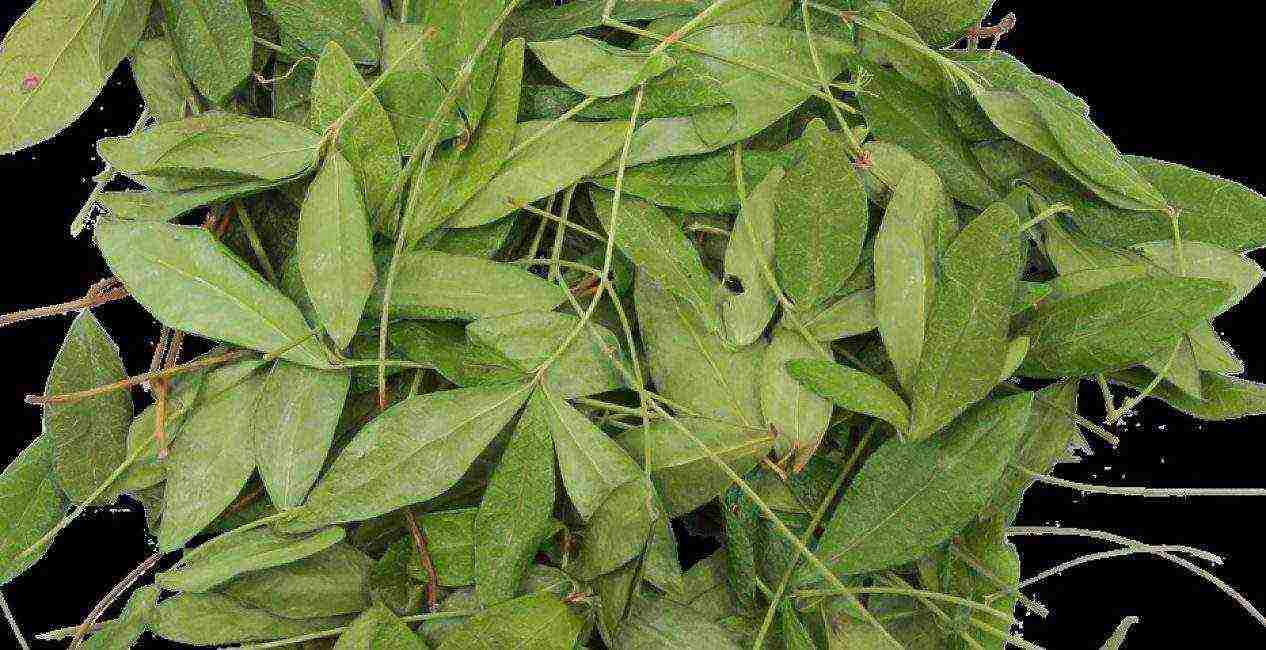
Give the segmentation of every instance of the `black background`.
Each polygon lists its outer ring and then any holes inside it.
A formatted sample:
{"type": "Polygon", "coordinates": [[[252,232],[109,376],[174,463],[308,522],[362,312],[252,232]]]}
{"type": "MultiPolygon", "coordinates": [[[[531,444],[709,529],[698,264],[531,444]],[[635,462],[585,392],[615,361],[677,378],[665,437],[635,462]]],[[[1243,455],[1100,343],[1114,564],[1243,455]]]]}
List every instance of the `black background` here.
{"type": "MultiPolygon", "coordinates": [[[[1180,162],[1266,190],[1261,112],[1256,71],[1247,62],[1259,59],[1260,28],[1239,2],[1211,1],[1185,6],[1182,14],[1165,10],[1176,3],[1048,2],[999,2],[999,12],[1019,11],[1020,28],[1004,45],[1038,72],[1057,79],[1094,106],[1094,118],[1125,151],[1180,162]],[[1146,8],[1144,13],[1104,9],[1117,3],[1146,8]]],[[[104,275],[104,265],[87,238],[72,241],[66,231],[100,168],[92,145],[100,136],[125,134],[140,111],[126,71],[117,75],[83,119],[52,141],[0,160],[3,242],[0,264],[0,313],[72,299],[104,275]]],[[[1049,619],[1025,618],[1023,636],[1048,648],[1098,648],[1122,616],[1141,615],[1128,649],[1185,647],[1191,638],[1223,647],[1260,647],[1266,632],[1225,596],[1206,583],[1161,560],[1140,556],[1075,568],[1028,591],[1052,609],[1049,619]]],[[[1123,497],[1081,497],[1062,490],[1038,486],[1030,492],[1018,523],[1103,529],[1149,542],[1195,545],[1225,556],[1227,563],[1215,571],[1256,603],[1266,607],[1266,575],[1260,575],[1262,501],[1228,498],[1146,501],[1123,497]]],[[[1259,460],[1262,417],[1204,426],[1159,407],[1148,407],[1122,434],[1125,443],[1115,452],[1097,443],[1095,457],[1058,473],[1069,479],[1117,485],[1240,487],[1266,485],[1259,460]]],[[[122,508],[92,513],[67,529],[42,563],[4,589],[27,634],[78,622],[99,597],[150,552],[138,512],[122,508]]],[[[39,392],[69,318],[52,318],[0,330],[0,410],[0,465],[7,464],[39,431],[39,411],[22,404],[24,394],[39,392]]],[[[119,341],[130,372],[147,368],[157,331],[156,323],[136,307],[122,302],[96,311],[119,341]]],[[[1266,347],[1255,319],[1264,309],[1261,290],[1218,323],[1248,364],[1247,377],[1266,381],[1266,347]]],[[[1018,539],[1026,576],[1081,554],[1108,549],[1102,545],[1063,539],[1018,539]]],[[[3,32],[29,3],[8,3],[0,22],[3,32]]],[[[1083,400],[1091,416],[1100,413],[1099,399],[1089,390],[1083,400]]],[[[13,645],[7,629],[0,628],[0,647],[13,645]]]]}

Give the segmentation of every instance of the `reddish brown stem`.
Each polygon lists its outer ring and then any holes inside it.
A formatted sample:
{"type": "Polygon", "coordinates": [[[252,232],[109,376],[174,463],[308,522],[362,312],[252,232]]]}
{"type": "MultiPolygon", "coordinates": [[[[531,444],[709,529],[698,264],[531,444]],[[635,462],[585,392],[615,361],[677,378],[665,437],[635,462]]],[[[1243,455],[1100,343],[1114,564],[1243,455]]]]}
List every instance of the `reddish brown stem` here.
{"type": "MultiPolygon", "coordinates": [[[[165,426],[167,399],[169,394],[170,380],[165,378],[155,380],[152,384],[156,393],[156,403],[155,436],[158,446],[157,456],[160,460],[167,457],[168,451],[165,426]]],[[[175,330],[170,337],[170,343],[165,351],[165,359],[162,363],[162,370],[173,368],[182,352],[184,340],[184,331],[175,330]]]]}
{"type": "Polygon", "coordinates": [[[67,302],[0,315],[0,328],[20,322],[69,313],[91,308],[128,297],[130,294],[117,278],[107,278],[93,285],[83,297],[67,302]]]}
{"type": "Polygon", "coordinates": [[[41,395],[30,394],[25,397],[26,403],[39,406],[46,406],[50,404],[70,403],[138,385],[158,379],[163,379],[194,370],[236,360],[251,355],[252,351],[238,350],[232,352],[200,359],[156,372],[152,372],[127,378],[118,382],[78,392],[46,397],[41,395]]]}
{"type": "Polygon", "coordinates": [[[420,527],[412,511],[405,509],[405,516],[420,557],[421,564],[427,575],[426,593],[428,610],[433,613],[438,611],[438,576],[429,552],[428,543],[425,534],[420,527]]]}

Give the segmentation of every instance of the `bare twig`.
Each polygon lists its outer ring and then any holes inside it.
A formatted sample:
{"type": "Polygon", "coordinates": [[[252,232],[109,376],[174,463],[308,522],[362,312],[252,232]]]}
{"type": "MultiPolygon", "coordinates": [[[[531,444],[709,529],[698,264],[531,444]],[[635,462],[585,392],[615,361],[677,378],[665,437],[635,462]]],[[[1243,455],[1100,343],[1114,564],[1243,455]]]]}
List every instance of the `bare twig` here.
{"type": "Polygon", "coordinates": [[[110,384],[78,392],[52,396],[30,394],[25,397],[26,404],[45,406],[52,404],[71,403],[119,390],[123,390],[140,384],[170,377],[201,368],[227,363],[254,354],[247,350],[238,350],[203,358],[155,372],[151,372],[135,376],[110,384]]]}
{"type": "Polygon", "coordinates": [[[0,315],[0,328],[20,322],[80,311],[126,298],[130,295],[128,291],[117,278],[112,277],[100,281],[92,286],[83,297],[67,302],[0,315]]]}
{"type": "Polygon", "coordinates": [[[416,547],[419,553],[421,565],[427,574],[426,594],[428,607],[428,611],[432,613],[437,612],[439,608],[438,601],[438,576],[429,552],[427,537],[420,527],[414,515],[410,509],[405,509],[405,517],[416,547]]]}
{"type": "Polygon", "coordinates": [[[95,627],[100,618],[111,605],[115,601],[151,569],[155,566],[162,556],[162,552],[156,552],[143,561],[128,574],[99,601],[81,625],[76,629],[70,646],[71,650],[82,647],[83,641],[88,632],[95,627]]]}

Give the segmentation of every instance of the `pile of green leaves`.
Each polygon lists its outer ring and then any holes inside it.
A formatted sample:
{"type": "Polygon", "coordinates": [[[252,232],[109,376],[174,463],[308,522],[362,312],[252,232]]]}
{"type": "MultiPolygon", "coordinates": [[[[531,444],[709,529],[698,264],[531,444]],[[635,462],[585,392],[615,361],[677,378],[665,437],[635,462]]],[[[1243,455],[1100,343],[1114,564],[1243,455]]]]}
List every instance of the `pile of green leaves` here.
{"type": "MultiPolygon", "coordinates": [[[[5,37],[0,55],[0,154],[46,141],[82,113],[125,59],[146,106],[133,134],[98,142],[106,168],[71,233],[89,230],[114,276],[74,306],[89,307],[129,295],[164,327],[151,373],[128,379],[117,346],[89,308],[79,311],[51,368],[41,435],[0,475],[0,585],[27,570],[83,510],[129,495],[143,504],[164,570],[113,590],[127,605],[106,621],[110,598],[82,624],[46,635],[91,648],[128,648],[146,633],[185,644],[326,648],[968,648],[1037,647],[1015,635],[1016,603],[1043,610],[1019,593],[1020,558],[1007,538],[1026,488],[1094,434],[1113,436],[1078,413],[1079,382],[1103,385],[1112,422],[1147,397],[1207,421],[1266,412],[1266,387],[1236,377],[1245,367],[1211,324],[1258,285],[1263,273],[1244,253],[1266,245],[1266,199],[1245,187],[1177,165],[1122,155],[1088,117],[1087,103],[1000,50],[952,49],[991,9],[989,0],[578,0],[560,5],[534,0],[106,0],[38,0],[5,37]],[[677,537],[687,531],[719,542],[717,552],[683,569],[677,537]],[[184,333],[217,346],[192,360],[179,360],[184,333]],[[154,400],[138,413],[129,388],[144,383],[154,400]]],[[[1123,642],[1128,620],[1105,648],[1123,642]]]]}

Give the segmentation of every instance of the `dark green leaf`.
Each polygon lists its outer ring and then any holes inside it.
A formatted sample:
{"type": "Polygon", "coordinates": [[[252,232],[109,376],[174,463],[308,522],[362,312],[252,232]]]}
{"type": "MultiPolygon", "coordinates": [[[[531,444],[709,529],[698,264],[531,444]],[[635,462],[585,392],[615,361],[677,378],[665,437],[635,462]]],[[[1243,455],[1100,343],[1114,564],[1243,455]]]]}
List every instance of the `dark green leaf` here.
{"type": "Polygon", "coordinates": [[[525,375],[537,372],[547,360],[552,362],[545,374],[543,385],[560,397],[573,397],[600,393],[621,388],[623,382],[615,364],[621,355],[619,342],[615,334],[600,325],[589,323],[580,331],[580,318],[573,315],[539,311],[527,311],[516,314],[480,319],[466,327],[470,342],[495,350],[511,362],[525,375]],[[556,359],[554,353],[562,350],[556,359]]]}
{"type": "Polygon", "coordinates": [[[160,0],[166,16],[167,31],[186,72],[195,85],[216,105],[223,105],[250,75],[253,49],[252,25],[246,0],[160,0]]]}
{"type": "Polygon", "coordinates": [[[242,603],[232,598],[217,594],[182,594],[162,601],[154,614],[153,633],[162,639],[193,645],[217,645],[270,640],[321,631],[340,624],[344,619],[313,619],[297,620],[280,617],[242,603]]]}
{"type": "Polygon", "coordinates": [[[333,650],[426,650],[426,643],[389,610],[381,605],[374,605],[352,623],[347,631],[340,636],[333,650]]]}
{"type": "MultiPolygon", "coordinates": [[[[843,575],[868,572],[910,561],[951,536],[981,511],[1010,459],[1020,435],[1030,417],[1032,394],[1024,394],[980,403],[963,414],[941,435],[914,443],[891,439],[869,457],[845,493],[838,509],[829,522],[816,552],[828,566],[843,575]]],[[[814,579],[807,570],[802,579],[814,579]]]]}
{"type": "Polygon", "coordinates": [[[367,581],[373,562],[368,556],[346,544],[340,543],[302,560],[241,575],[218,589],[227,596],[270,613],[292,619],[307,619],[357,613],[366,610],[370,604],[367,581]]]}
{"type": "Polygon", "coordinates": [[[552,594],[540,593],[521,597],[488,609],[469,619],[445,638],[439,650],[502,650],[516,648],[538,650],[571,650],[576,643],[584,621],[570,612],[568,606],[552,594]]]}
{"type": "MultiPolygon", "coordinates": [[[[561,288],[517,266],[476,258],[429,251],[418,251],[402,256],[399,263],[399,273],[391,298],[392,313],[402,317],[454,320],[468,320],[506,315],[526,311],[549,311],[567,300],[561,288]]],[[[370,302],[371,312],[377,314],[384,289],[382,279],[370,302]]]]}
{"type": "Polygon", "coordinates": [[[639,84],[659,76],[674,66],[675,62],[672,58],[661,53],[654,56],[613,47],[603,42],[583,36],[573,36],[563,39],[531,43],[530,48],[539,61],[557,78],[568,86],[590,96],[601,97],[611,97],[623,94],[639,84]]]}
{"type": "Polygon", "coordinates": [[[117,618],[104,625],[101,630],[93,634],[82,646],[86,650],[119,650],[133,647],[137,643],[144,632],[149,628],[156,611],[160,589],[154,585],[147,585],[136,590],[128,599],[122,611],[117,618]]]}
{"type": "MultiPolygon", "coordinates": [[[[43,430],[54,444],[53,465],[58,484],[72,502],[82,502],[99,486],[105,482],[126,457],[126,435],[134,413],[131,395],[126,391],[114,391],[80,401],[63,404],[51,404],[44,409],[43,430]]],[[[50,396],[71,393],[121,381],[127,376],[117,345],[89,310],[83,310],[74,320],[54,360],[45,393],[50,396]]]]}
{"type": "Polygon", "coordinates": [[[49,436],[39,436],[0,473],[0,526],[0,585],[4,585],[25,571],[43,556],[47,546],[35,549],[32,553],[24,555],[27,549],[37,542],[57,524],[62,514],[62,502],[53,478],[54,440],[49,436]]]}
{"type": "Polygon", "coordinates": [[[305,537],[281,535],[265,527],[245,531],[225,533],[186,553],[176,568],[157,574],[156,581],[169,591],[190,592],[202,592],[207,591],[241,574],[282,565],[308,557],[329,548],[344,538],[344,530],[335,526],[305,537]]]}
{"type": "Polygon", "coordinates": [[[739,292],[725,297],[721,307],[721,313],[727,339],[733,346],[751,345],[763,334],[773,316],[777,300],[765,274],[765,269],[772,269],[775,231],[774,217],[776,193],[784,177],[783,169],[776,167],[751,191],[735,221],[727,246],[725,260],[726,277],[739,281],[739,292]]]}
{"type": "Polygon", "coordinates": [[[907,431],[909,424],[909,408],[901,398],[879,379],[865,373],[836,364],[829,360],[798,359],[787,362],[786,368],[789,375],[813,392],[831,400],[836,406],[851,412],[860,413],[881,419],[890,424],[899,432],[907,431]]]}
{"type": "Polygon", "coordinates": [[[135,81],[150,115],[159,123],[177,121],[184,118],[188,98],[193,97],[193,90],[181,67],[176,52],[167,38],[150,38],[140,42],[131,54],[130,67],[135,81]]]}
{"type": "Polygon", "coordinates": [[[636,464],[620,446],[609,438],[588,419],[550,391],[542,389],[532,397],[530,410],[539,412],[553,439],[558,461],[559,472],[568,495],[583,519],[589,519],[609,494],[619,486],[638,478],[641,472],[636,464]]]}
{"type": "Polygon", "coordinates": [[[300,43],[305,52],[313,54],[321,53],[331,41],[340,46],[358,63],[372,64],[377,61],[379,50],[379,37],[371,22],[366,20],[358,0],[263,0],[272,16],[285,34],[300,43]]]}
{"type": "Polygon", "coordinates": [[[774,330],[773,337],[763,356],[760,373],[760,397],[762,416],[774,435],[774,451],[777,458],[794,457],[793,468],[799,472],[817,451],[829,423],[831,412],[830,402],[801,385],[787,371],[787,363],[795,359],[832,361],[831,355],[817,343],[806,340],[802,335],[786,326],[780,326],[774,330]]]}

